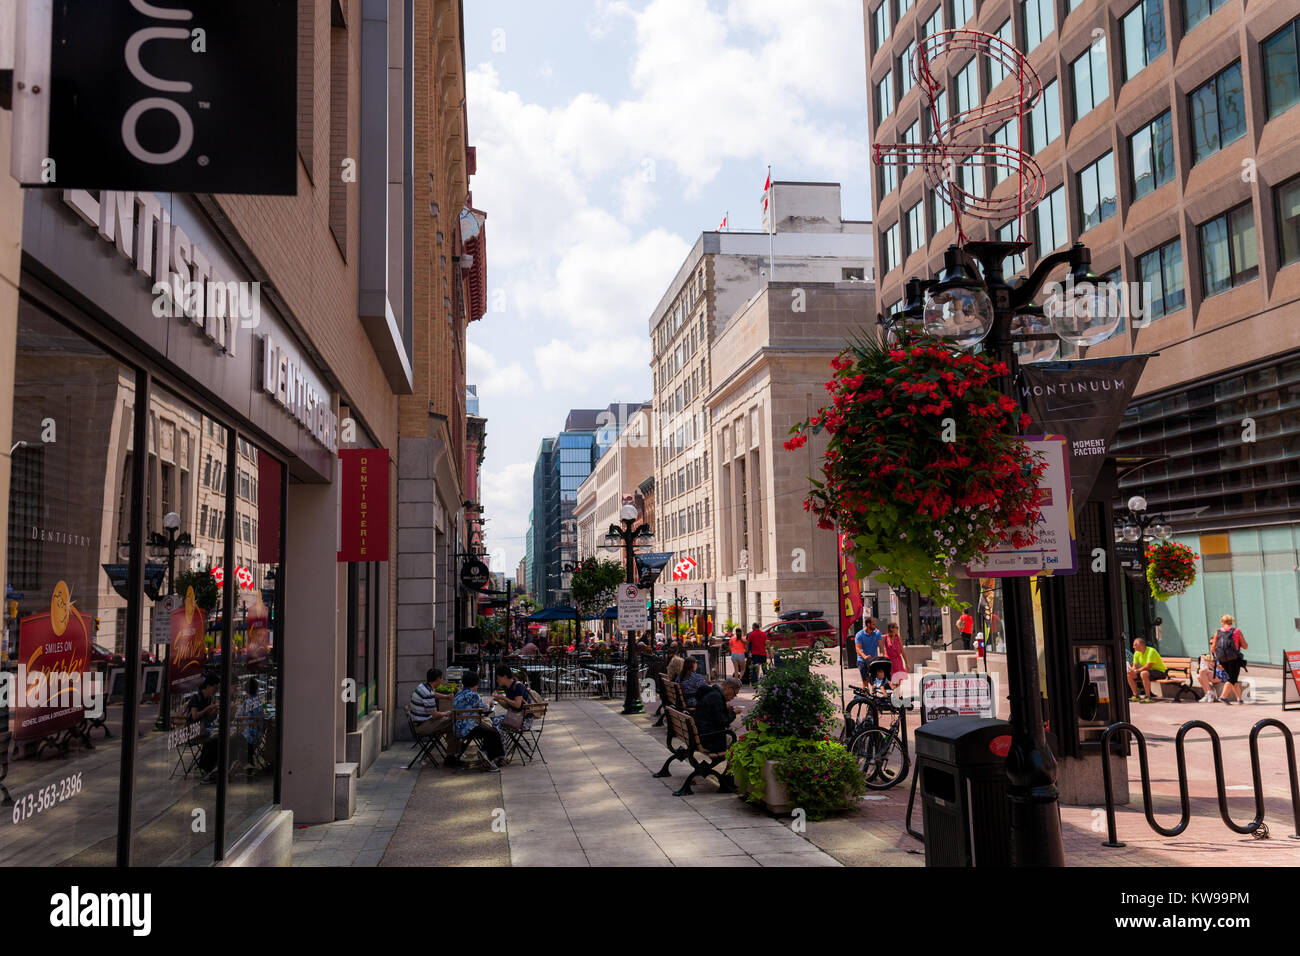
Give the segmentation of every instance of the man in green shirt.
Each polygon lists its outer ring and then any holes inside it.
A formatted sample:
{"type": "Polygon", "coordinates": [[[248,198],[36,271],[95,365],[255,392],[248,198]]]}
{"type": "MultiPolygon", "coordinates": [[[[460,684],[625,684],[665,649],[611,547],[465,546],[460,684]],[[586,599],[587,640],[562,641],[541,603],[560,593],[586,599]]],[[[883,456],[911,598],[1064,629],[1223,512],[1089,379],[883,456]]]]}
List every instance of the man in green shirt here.
{"type": "Polygon", "coordinates": [[[1163,679],[1166,673],[1166,667],[1158,651],[1153,648],[1148,648],[1144,639],[1139,637],[1133,641],[1133,661],[1127,672],[1128,681],[1131,691],[1130,701],[1146,703],[1153,701],[1151,690],[1152,681],[1163,679]],[[1139,696],[1138,684],[1139,678],[1144,692],[1139,696]]]}

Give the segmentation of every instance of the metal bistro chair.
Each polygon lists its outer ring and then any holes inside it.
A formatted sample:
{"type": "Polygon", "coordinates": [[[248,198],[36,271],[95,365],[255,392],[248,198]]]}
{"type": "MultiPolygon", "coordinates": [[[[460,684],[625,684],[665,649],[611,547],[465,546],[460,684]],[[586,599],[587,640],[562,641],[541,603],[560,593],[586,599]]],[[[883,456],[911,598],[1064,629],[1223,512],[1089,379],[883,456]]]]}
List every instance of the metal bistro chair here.
{"type": "MultiPolygon", "coordinates": [[[[452,723],[448,733],[455,734],[455,728],[457,723],[462,720],[474,720],[476,725],[492,713],[491,708],[472,708],[470,709],[455,709],[451,710],[452,723]]],[[[463,748],[458,757],[463,763],[468,764],[471,747],[475,750],[478,757],[483,757],[479,741],[471,735],[461,739],[463,743],[463,748]]]]}
{"type": "Polygon", "coordinates": [[[503,724],[501,729],[504,739],[507,761],[513,760],[514,754],[519,754],[523,763],[540,755],[545,764],[546,760],[540,746],[540,740],[549,703],[537,697],[534,701],[523,708],[524,714],[533,716],[532,722],[519,730],[513,730],[503,724]]]}
{"type": "Polygon", "coordinates": [[[183,779],[197,768],[204,740],[201,722],[190,723],[187,716],[187,705],[182,705],[181,709],[171,715],[172,732],[176,734],[186,732],[186,738],[176,744],[177,760],[169,779],[173,778],[178,771],[182,772],[183,779]],[[191,735],[188,730],[192,727],[197,727],[199,731],[191,735]]]}
{"type": "Polygon", "coordinates": [[[443,734],[430,734],[422,735],[417,732],[417,725],[411,714],[409,706],[404,706],[404,711],[412,737],[412,745],[416,753],[407,766],[408,770],[421,760],[426,761],[435,767],[440,765],[440,760],[446,760],[446,752],[443,734]]]}

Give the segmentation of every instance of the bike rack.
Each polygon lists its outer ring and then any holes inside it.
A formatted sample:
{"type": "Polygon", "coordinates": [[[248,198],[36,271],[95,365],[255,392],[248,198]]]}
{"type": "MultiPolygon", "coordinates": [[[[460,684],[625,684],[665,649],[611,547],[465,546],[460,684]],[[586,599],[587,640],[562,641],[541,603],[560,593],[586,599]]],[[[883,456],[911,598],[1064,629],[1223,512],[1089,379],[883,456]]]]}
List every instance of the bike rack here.
{"type": "MultiPolygon", "coordinates": [[[[1101,753],[1108,758],[1110,739],[1118,733],[1131,733],[1137,740],[1145,817],[1150,827],[1162,836],[1173,837],[1184,832],[1191,820],[1189,785],[1186,769],[1185,739],[1190,730],[1201,729],[1208,733],[1212,744],[1219,812],[1224,823],[1235,833],[1255,835],[1258,840],[1268,838],[1269,832],[1264,820],[1265,814],[1259,757],[1258,738],[1263,728],[1274,727],[1282,731],[1286,747],[1295,831],[1290,838],[1300,840],[1300,782],[1297,778],[1296,752],[1292,730],[1278,719],[1269,717],[1260,720],[1252,728],[1249,740],[1255,811],[1254,820],[1244,825],[1234,823],[1228,809],[1220,738],[1212,726],[1201,720],[1188,721],[1179,728],[1175,740],[1181,813],[1179,822],[1172,829],[1161,826],[1154,818],[1146,742],[1143,733],[1132,723],[1118,722],[1107,727],[1101,738],[1101,753]]],[[[1112,773],[1110,759],[1102,760],[1106,805],[1108,839],[1102,846],[1118,849],[1127,845],[1117,840],[1115,808],[1112,792],[1112,773]]]]}

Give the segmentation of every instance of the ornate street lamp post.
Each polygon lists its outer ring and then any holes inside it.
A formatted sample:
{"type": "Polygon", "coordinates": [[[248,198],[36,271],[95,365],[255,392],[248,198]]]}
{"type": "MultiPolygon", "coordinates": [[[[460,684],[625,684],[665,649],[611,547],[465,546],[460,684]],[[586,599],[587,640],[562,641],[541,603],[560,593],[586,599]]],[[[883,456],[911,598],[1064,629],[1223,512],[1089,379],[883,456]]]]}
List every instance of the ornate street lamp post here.
{"type": "MultiPolygon", "coordinates": [[[[635,546],[637,539],[650,537],[652,533],[647,525],[635,527],[639,514],[635,505],[629,503],[622,506],[619,513],[620,525],[610,524],[605,541],[611,546],[622,545],[625,565],[625,582],[631,584],[636,583],[635,546]]],[[[642,713],[645,709],[640,695],[637,661],[637,636],[630,631],[627,638],[626,658],[625,697],[622,713],[626,715],[642,713]]]]}

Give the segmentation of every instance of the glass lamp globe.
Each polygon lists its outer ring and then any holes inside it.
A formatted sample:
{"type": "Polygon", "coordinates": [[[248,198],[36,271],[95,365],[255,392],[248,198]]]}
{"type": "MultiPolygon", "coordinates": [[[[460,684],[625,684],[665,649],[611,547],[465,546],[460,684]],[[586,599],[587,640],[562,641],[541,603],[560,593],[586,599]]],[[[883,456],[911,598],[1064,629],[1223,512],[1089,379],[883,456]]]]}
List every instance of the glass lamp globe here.
{"type": "Polygon", "coordinates": [[[982,341],[993,326],[993,308],[989,296],[983,289],[954,287],[946,289],[937,289],[927,297],[923,320],[926,333],[950,340],[963,349],[970,348],[982,341]]]}
{"type": "Polygon", "coordinates": [[[1124,539],[1129,542],[1137,542],[1142,536],[1142,530],[1137,524],[1129,524],[1124,527],[1123,531],[1124,539]]]}
{"type": "Polygon", "coordinates": [[[1157,525],[1153,528],[1153,533],[1158,540],[1165,541],[1172,535],[1172,529],[1170,525],[1161,523],[1157,525]]]}
{"type": "Polygon", "coordinates": [[[1127,501],[1127,506],[1130,511],[1137,512],[1144,512],[1147,508],[1147,503],[1145,498],[1139,495],[1134,495],[1127,501]]]}
{"type": "Polygon", "coordinates": [[[1043,306],[1053,330],[1064,340],[1078,346],[1095,345],[1111,337],[1120,325],[1124,310],[1119,292],[1114,285],[1090,276],[1085,281],[1069,282],[1055,291],[1043,306]]]}
{"type": "Polygon", "coordinates": [[[1018,313],[1012,317],[1010,328],[1013,339],[1013,345],[1020,364],[1050,361],[1057,357],[1060,347],[1060,338],[1015,341],[1016,335],[1048,333],[1052,331],[1050,322],[1045,316],[1032,313],[1018,313]]]}

